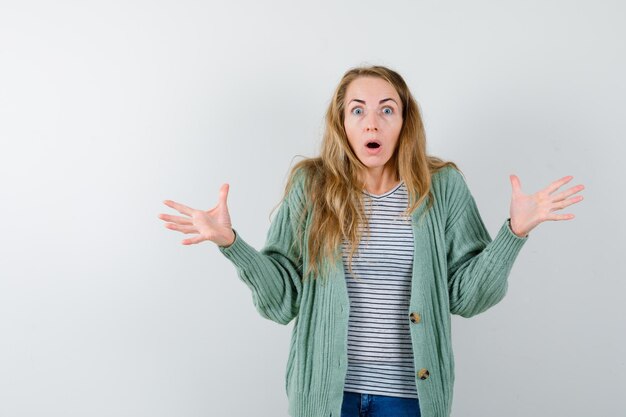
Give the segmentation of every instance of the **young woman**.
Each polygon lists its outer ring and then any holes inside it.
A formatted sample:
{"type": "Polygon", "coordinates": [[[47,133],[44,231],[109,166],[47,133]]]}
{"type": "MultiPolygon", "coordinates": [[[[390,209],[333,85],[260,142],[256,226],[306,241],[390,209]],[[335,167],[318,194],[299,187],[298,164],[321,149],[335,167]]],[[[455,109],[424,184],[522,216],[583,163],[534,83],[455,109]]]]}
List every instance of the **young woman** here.
{"type": "Polygon", "coordinates": [[[454,380],[454,363],[450,331],[450,314],[473,317],[499,302],[506,295],[508,274],[530,231],[544,221],[570,220],[574,215],[554,213],[581,200],[582,196],[570,197],[585,188],[581,185],[557,191],[573,178],[569,176],[556,180],[543,190],[531,195],[522,193],[519,179],[511,174],[512,196],[509,218],[504,221],[495,239],[490,238],[473,198],[456,164],[426,154],[426,138],[418,106],[401,75],[386,67],[372,66],[347,70],[336,89],[326,115],[326,126],[320,156],[299,161],[292,169],[279,210],[270,227],[264,248],[257,252],[232,227],[227,205],[228,183],[221,186],[218,205],[206,212],[168,200],[164,202],[184,216],[159,215],[167,228],[196,236],[181,241],[186,245],[212,240],[237,269],[239,278],[251,289],[256,309],[263,317],[285,325],[295,318],[285,374],[290,416],[299,417],[405,416],[446,417],[450,415],[454,380]]]}

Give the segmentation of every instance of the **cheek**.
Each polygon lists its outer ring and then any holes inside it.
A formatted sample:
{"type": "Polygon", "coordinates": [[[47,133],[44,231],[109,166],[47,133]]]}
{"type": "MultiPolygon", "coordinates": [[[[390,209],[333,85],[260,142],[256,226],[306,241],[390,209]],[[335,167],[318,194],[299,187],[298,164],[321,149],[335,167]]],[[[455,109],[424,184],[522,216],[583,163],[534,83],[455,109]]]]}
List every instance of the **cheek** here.
{"type": "Polygon", "coordinates": [[[350,144],[354,144],[356,142],[357,138],[356,133],[357,133],[353,126],[345,125],[344,124],[344,128],[348,139],[348,141],[350,144]]]}
{"type": "Polygon", "coordinates": [[[402,129],[402,123],[400,123],[400,125],[396,127],[396,129],[394,131],[394,135],[396,139],[396,141],[398,140],[402,129]]]}

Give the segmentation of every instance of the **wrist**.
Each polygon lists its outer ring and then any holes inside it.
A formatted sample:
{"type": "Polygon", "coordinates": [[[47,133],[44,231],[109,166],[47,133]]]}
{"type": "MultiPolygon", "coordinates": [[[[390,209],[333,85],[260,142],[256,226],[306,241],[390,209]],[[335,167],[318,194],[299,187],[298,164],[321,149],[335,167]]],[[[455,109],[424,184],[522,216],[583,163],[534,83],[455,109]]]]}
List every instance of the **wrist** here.
{"type": "Polygon", "coordinates": [[[233,228],[230,229],[231,234],[225,239],[224,243],[219,245],[225,248],[230,246],[235,242],[236,238],[236,234],[233,228]]]}
{"type": "Polygon", "coordinates": [[[528,233],[522,233],[518,231],[515,230],[512,225],[511,220],[509,217],[507,220],[509,229],[510,229],[512,233],[521,238],[523,238],[528,237],[528,233]]]}

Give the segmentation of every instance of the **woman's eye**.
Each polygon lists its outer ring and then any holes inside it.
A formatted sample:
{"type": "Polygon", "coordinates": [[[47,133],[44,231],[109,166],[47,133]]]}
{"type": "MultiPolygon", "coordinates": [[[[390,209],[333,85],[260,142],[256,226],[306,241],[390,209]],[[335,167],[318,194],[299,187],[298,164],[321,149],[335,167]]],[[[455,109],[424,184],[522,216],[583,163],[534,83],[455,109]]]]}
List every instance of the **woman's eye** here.
{"type": "Polygon", "coordinates": [[[352,110],[352,113],[356,115],[360,115],[362,113],[362,109],[361,109],[358,107],[357,107],[352,110]]]}
{"type": "Polygon", "coordinates": [[[387,114],[391,114],[393,113],[393,109],[390,107],[386,107],[382,110],[387,114]]]}

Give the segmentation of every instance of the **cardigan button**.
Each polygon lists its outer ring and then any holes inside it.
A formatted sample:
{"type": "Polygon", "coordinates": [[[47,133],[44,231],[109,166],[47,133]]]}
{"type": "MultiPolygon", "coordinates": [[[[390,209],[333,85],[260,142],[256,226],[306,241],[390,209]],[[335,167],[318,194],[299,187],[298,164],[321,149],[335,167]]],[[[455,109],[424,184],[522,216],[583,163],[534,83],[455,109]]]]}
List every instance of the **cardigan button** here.
{"type": "Polygon", "coordinates": [[[413,311],[410,315],[410,318],[411,322],[415,323],[419,323],[421,319],[420,315],[418,313],[414,312],[413,311]]]}
{"type": "Polygon", "coordinates": [[[424,380],[428,378],[429,376],[429,372],[427,369],[423,368],[418,372],[418,377],[422,380],[424,380]]]}

